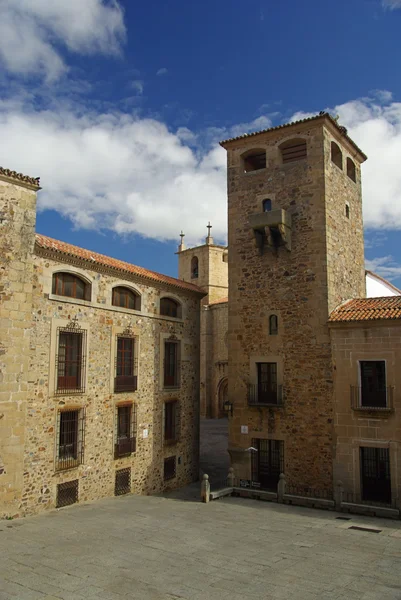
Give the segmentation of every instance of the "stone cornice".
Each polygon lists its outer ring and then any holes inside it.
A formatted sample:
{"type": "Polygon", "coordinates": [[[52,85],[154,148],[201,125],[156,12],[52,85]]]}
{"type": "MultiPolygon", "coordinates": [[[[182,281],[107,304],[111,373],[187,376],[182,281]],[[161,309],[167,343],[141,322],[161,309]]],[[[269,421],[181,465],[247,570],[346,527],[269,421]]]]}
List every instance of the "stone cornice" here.
{"type": "Polygon", "coordinates": [[[11,183],[16,184],[29,189],[36,191],[40,190],[40,177],[35,178],[33,177],[27,176],[21,173],[0,167],[0,180],[6,181],[7,183],[11,183]]]}

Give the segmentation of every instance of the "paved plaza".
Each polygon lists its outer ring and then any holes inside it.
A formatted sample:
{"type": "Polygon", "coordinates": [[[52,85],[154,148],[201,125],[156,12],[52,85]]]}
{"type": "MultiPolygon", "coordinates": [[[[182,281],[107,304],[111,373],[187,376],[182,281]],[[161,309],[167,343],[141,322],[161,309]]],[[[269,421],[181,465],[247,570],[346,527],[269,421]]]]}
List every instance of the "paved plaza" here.
{"type": "Polygon", "coordinates": [[[31,518],[0,522],[0,600],[40,600],[126,599],[158,600],[238,600],[263,599],[326,600],[390,600],[401,599],[401,524],[397,521],[353,517],[350,521],[338,520],[336,513],[236,498],[221,499],[206,505],[194,500],[197,486],[172,497],[149,497],[127,496],[74,506],[31,518]],[[354,525],[381,529],[379,533],[348,529],[354,525]]]}

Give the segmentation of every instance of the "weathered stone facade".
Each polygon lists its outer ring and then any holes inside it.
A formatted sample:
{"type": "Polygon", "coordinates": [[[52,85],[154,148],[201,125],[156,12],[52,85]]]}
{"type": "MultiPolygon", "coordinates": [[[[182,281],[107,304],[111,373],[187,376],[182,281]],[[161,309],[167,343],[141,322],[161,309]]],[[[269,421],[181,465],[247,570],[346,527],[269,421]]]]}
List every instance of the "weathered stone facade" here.
{"type": "Polygon", "coordinates": [[[331,311],[343,298],[365,296],[360,175],[360,163],[366,158],[327,114],[318,118],[224,142],[228,163],[229,324],[229,395],[234,407],[234,414],[230,420],[229,443],[233,465],[239,477],[251,479],[250,452],[245,451],[260,439],[280,442],[281,466],[290,484],[326,489],[332,488],[334,443],[333,374],[328,318],[331,311]],[[258,364],[275,364],[278,389],[282,390],[282,401],[276,406],[254,406],[249,403],[251,386],[258,386],[258,364]],[[342,151],[344,163],[349,156],[356,168],[355,182],[331,160],[331,142],[335,142],[342,151]],[[294,146],[294,140],[301,150],[302,158],[286,160],[285,148],[294,146]],[[263,162],[254,169],[247,169],[252,152],[263,162]],[[273,336],[269,331],[270,315],[277,317],[278,330],[273,336]],[[263,213],[266,198],[271,202],[269,212],[263,213]]]}
{"type": "Polygon", "coordinates": [[[0,517],[31,514],[56,506],[58,484],[78,480],[78,501],[91,500],[115,494],[116,470],[129,469],[132,493],[149,494],[184,485],[198,479],[199,429],[199,347],[200,301],[204,293],[195,286],[152,273],[150,278],[140,267],[135,274],[124,269],[124,263],[86,252],[37,236],[35,241],[35,185],[5,179],[0,172],[1,225],[2,229],[1,330],[0,477],[0,517]],[[83,373],[82,390],[72,392],[56,390],[60,366],[60,331],[78,331],[84,341],[80,368],[83,373]],[[58,457],[61,411],[78,409],[83,424],[78,443],[82,449],[82,460],[77,459],[71,468],[60,468],[58,457]],[[117,336],[128,336],[135,341],[136,391],[115,392],[117,336]],[[117,409],[128,405],[135,418],[132,424],[135,450],[115,459],[117,409]],[[90,297],[85,300],[54,294],[53,276],[60,272],[78,276],[91,287],[90,297]],[[172,341],[178,346],[180,370],[176,384],[167,387],[163,378],[166,342],[172,341]],[[116,286],[124,286],[140,297],[140,310],[121,308],[112,304],[112,292],[116,286]],[[165,406],[169,401],[177,401],[174,428],[174,439],[165,439],[165,406]],[[160,315],[160,298],[172,298],[180,308],[177,317],[160,315]],[[165,478],[164,459],[175,456],[173,477],[165,478]]]}
{"type": "Polygon", "coordinates": [[[400,391],[401,387],[401,373],[399,367],[401,360],[401,320],[380,320],[375,322],[335,322],[330,324],[330,329],[333,351],[335,392],[334,405],[334,442],[335,446],[334,467],[334,483],[341,481],[346,495],[350,493],[357,498],[361,498],[361,447],[388,449],[389,456],[392,505],[398,507],[401,494],[401,423],[400,419],[401,403],[400,391]],[[379,407],[359,407],[354,400],[353,395],[360,385],[360,361],[385,361],[387,395],[388,399],[387,408],[379,407]]]}

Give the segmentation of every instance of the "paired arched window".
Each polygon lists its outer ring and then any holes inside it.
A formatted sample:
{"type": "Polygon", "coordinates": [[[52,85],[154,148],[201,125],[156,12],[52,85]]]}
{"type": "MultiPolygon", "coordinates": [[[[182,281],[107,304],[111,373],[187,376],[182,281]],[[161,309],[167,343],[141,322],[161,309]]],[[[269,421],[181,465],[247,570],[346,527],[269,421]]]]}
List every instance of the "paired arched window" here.
{"type": "Polygon", "coordinates": [[[77,275],[65,272],[58,272],[53,275],[52,289],[52,293],[57,295],[69,297],[77,299],[90,301],[91,297],[91,285],[77,275]]]}
{"type": "Polygon", "coordinates": [[[180,303],[171,298],[165,297],[160,299],[160,315],[173,317],[174,318],[181,318],[182,314],[181,307],[180,303]]]}
{"type": "Polygon", "coordinates": [[[244,172],[246,173],[266,168],[266,149],[253,149],[246,152],[241,156],[243,164],[244,172]]]}
{"type": "Polygon", "coordinates": [[[194,256],[191,261],[191,278],[198,278],[199,274],[199,269],[198,258],[195,256],[194,256]]]}
{"type": "Polygon", "coordinates": [[[269,334],[272,335],[277,335],[278,333],[278,319],[277,315],[273,314],[269,316],[269,334]]]}
{"type": "Polygon", "coordinates": [[[348,156],[347,158],[347,174],[348,176],[352,181],[356,182],[356,169],[355,164],[348,156]]]}
{"type": "Polygon", "coordinates": [[[343,157],[342,152],[339,146],[333,141],[331,143],[331,159],[334,164],[339,168],[342,170],[343,166],[343,157]]]}
{"type": "Polygon", "coordinates": [[[266,199],[262,201],[263,212],[270,212],[272,209],[272,203],[271,199],[266,199]]]}
{"type": "Polygon", "coordinates": [[[133,291],[126,287],[120,286],[113,288],[112,294],[112,305],[115,306],[135,310],[141,310],[141,297],[133,291]]]}
{"type": "Polygon", "coordinates": [[[281,153],[283,165],[284,164],[297,161],[307,158],[307,147],[305,139],[296,139],[289,140],[283,143],[279,146],[281,153]]]}

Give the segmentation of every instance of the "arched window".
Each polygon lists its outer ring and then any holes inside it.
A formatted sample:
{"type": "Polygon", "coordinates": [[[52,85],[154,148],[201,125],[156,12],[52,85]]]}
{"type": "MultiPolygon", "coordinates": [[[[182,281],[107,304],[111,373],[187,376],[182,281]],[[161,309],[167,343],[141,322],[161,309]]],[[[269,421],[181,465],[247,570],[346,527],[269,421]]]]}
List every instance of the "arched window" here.
{"type": "Polygon", "coordinates": [[[57,295],[69,297],[82,300],[91,300],[91,285],[79,277],[73,274],[64,272],[58,272],[53,275],[52,293],[57,295]]]}
{"type": "Polygon", "coordinates": [[[243,164],[244,172],[246,173],[266,168],[266,149],[253,149],[246,152],[241,156],[243,164]]]}
{"type": "Polygon", "coordinates": [[[333,141],[331,143],[331,159],[334,164],[339,168],[342,170],[343,166],[343,158],[341,150],[339,146],[333,141]]]}
{"type": "Polygon", "coordinates": [[[198,259],[196,256],[194,256],[191,261],[191,278],[193,279],[198,278],[199,274],[199,270],[198,259]]]}
{"type": "Polygon", "coordinates": [[[126,308],[134,310],[141,310],[141,299],[139,295],[134,292],[129,288],[120,286],[113,288],[112,295],[112,305],[117,307],[126,308]]]}
{"type": "Polygon", "coordinates": [[[281,152],[283,164],[301,160],[307,157],[307,147],[305,139],[293,139],[287,141],[283,143],[279,146],[281,152]]]}
{"type": "Polygon", "coordinates": [[[181,318],[181,306],[178,302],[173,299],[166,297],[160,299],[160,315],[168,316],[176,318],[181,318]]]}
{"type": "Polygon", "coordinates": [[[272,335],[277,335],[278,333],[278,320],[277,315],[272,314],[269,318],[269,334],[272,335]]]}
{"type": "Polygon", "coordinates": [[[263,208],[263,212],[270,212],[272,208],[272,203],[271,199],[264,199],[262,203],[263,208]]]}
{"type": "Polygon", "coordinates": [[[356,169],[355,164],[348,156],[347,158],[347,174],[348,176],[352,181],[356,182],[356,169]]]}

